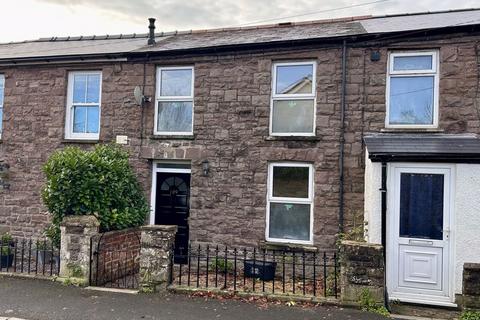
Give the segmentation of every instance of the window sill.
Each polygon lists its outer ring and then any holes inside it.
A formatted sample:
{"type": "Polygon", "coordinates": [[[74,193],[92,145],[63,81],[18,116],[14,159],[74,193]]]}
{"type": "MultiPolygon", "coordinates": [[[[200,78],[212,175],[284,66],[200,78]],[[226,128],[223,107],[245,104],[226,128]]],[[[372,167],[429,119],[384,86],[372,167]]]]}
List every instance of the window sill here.
{"type": "Polygon", "coordinates": [[[266,141],[306,141],[315,142],[320,141],[320,137],[316,136],[268,136],[263,139],[266,141]]]}
{"type": "Polygon", "coordinates": [[[193,140],[195,139],[195,135],[152,135],[148,137],[153,140],[193,140]]]}
{"type": "Polygon", "coordinates": [[[291,251],[292,251],[318,252],[318,248],[315,245],[301,244],[285,243],[269,241],[264,241],[259,244],[260,248],[268,250],[291,251]]]}
{"type": "Polygon", "coordinates": [[[81,144],[96,144],[102,142],[101,140],[97,139],[63,139],[62,142],[63,143],[81,144]]]}
{"type": "Polygon", "coordinates": [[[392,132],[399,133],[397,132],[414,133],[443,133],[444,131],[443,129],[435,128],[384,128],[379,131],[387,133],[392,132]]]}

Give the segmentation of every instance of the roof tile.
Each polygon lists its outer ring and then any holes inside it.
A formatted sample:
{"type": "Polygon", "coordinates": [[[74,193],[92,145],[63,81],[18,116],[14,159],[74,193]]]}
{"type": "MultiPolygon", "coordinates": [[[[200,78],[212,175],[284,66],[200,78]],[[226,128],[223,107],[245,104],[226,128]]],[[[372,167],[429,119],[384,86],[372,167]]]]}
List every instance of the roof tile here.
{"type": "Polygon", "coordinates": [[[386,16],[379,17],[361,16],[291,23],[272,24],[256,26],[166,32],[156,33],[157,43],[153,46],[147,46],[146,40],[148,34],[135,34],[42,38],[38,40],[4,44],[0,44],[0,60],[26,59],[61,56],[68,56],[110,54],[122,54],[134,52],[160,52],[229,46],[315,39],[323,39],[350,36],[442,28],[451,26],[480,24],[480,9],[463,10],[386,16]]]}

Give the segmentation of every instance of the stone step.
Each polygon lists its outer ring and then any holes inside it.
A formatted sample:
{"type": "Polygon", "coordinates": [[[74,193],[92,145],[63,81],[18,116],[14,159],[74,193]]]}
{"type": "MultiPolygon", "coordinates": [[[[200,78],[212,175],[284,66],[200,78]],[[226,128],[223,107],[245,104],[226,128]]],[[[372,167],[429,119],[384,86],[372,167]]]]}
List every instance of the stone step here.
{"type": "Polygon", "coordinates": [[[396,302],[390,304],[391,311],[394,319],[402,319],[429,320],[446,319],[450,320],[458,318],[460,314],[460,310],[458,308],[430,306],[421,305],[406,303],[400,303],[396,302]]]}

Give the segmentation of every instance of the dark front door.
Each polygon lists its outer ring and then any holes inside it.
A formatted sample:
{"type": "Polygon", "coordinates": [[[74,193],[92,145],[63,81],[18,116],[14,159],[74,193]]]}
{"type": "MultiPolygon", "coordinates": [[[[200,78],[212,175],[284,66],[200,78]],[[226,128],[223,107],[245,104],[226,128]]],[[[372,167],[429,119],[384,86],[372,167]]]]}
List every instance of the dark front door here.
{"type": "Polygon", "coordinates": [[[165,173],[159,172],[157,175],[156,204],[155,213],[155,224],[160,225],[177,225],[178,229],[175,241],[175,263],[185,263],[189,239],[189,228],[188,224],[189,210],[190,184],[190,173],[165,173]]]}

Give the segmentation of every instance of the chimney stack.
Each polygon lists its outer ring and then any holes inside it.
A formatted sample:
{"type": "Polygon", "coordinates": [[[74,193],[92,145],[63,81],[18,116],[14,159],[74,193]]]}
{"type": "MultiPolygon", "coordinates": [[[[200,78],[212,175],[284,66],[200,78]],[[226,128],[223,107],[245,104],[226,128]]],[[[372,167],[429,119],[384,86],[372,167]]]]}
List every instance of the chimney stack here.
{"type": "Polygon", "coordinates": [[[155,18],[149,18],[149,35],[147,44],[149,45],[153,45],[156,43],[155,40],[155,31],[154,33],[155,27],[155,18]]]}

